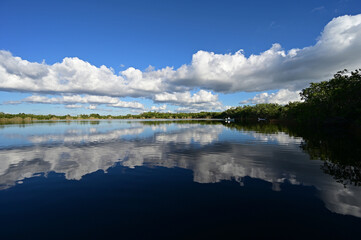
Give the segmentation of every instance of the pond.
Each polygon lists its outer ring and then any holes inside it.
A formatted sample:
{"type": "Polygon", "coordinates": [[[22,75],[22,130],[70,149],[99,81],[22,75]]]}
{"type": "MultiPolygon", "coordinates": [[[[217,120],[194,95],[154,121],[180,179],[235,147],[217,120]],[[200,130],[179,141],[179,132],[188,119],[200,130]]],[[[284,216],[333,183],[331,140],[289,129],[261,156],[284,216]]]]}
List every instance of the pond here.
{"type": "Polygon", "coordinates": [[[360,181],[361,157],[359,140],[344,134],[320,134],[313,130],[308,131],[267,124],[256,125],[228,124],[218,121],[153,121],[104,120],[96,121],[47,122],[28,124],[0,125],[0,239],[115,239],[163,239],[256,238],[327,238],[358,239],[361,235],[361,194],[360,181]]]}

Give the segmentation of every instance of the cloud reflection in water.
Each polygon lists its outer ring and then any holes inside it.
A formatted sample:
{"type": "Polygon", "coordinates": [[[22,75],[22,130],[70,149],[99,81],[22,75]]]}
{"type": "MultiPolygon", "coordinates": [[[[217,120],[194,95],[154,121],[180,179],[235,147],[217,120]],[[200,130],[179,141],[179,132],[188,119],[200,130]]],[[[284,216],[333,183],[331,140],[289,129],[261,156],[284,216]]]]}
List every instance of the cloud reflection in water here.
{"type": "Polygon", "coordinates": [[[334,181],[331,176],[324,174],[320,168],[322,162],[317,160],[310,160],[308,155],[300,149],[301,138],[292,137],[282,132],[270,134],[248,131],[238,131],[229,129],[220,124],[216,125],[194,124],[167,124],[153,125],[134,122],[120,129],[116,127],[104,127],[104,123],[93,125],[89,128],[79,128],[77,124],[64,125],[63,130],[57,133],[52,132],[48,134],[32,132],[33,125],[28,125],[22,136],[22,129],[14,128],[20,138],[25,138],[32,144],[28,145],[18,145],[0,149],[0,189],[5,189],[41,173],[55,172],[64,174],[66,179],[80,180],[83,176],[100,170],[106,171],[117,163],[130,168],[138,166],[159,166],[169,168],[178,167],[193,170],[194,182],[203,183],[213,183],[225,180],[234,180],[243,185],[243,180],[246,176],[263,180],[272,183],[272,189],[276,191],[282,191],[281,184],[287,181],[292,184],[314,186],[327,208],[333,212],[361,217],[361,192],[359,188],[352,186],[346,188],[341,184],[334,181]]]}

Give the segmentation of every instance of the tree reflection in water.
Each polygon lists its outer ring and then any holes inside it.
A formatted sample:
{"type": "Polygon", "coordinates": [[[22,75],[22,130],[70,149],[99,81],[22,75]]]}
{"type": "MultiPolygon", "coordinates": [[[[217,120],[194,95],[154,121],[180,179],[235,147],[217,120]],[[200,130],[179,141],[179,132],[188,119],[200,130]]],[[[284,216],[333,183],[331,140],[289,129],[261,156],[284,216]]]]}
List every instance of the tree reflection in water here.
{"type": "Polygon", "coordinates": [[[348,185],[361,186],[361,139],[360,135],[353,133],[346,129],[325,129],[319,128],[317,129],[304,126],[300,127],[275,124],[243,124],[232,123],[230,124],[225,124],[227,127],[241,131],[253,131],[268,134],[273,134],[281,132],[284,132],[291,136],[298,137],[302,137],[303,140],[300,146],[305,152],[309,154],[312,160],[320,160],[325,161],[321,167],[324,173],[331,175],[337,182],[341,183],[346,187],[348,185]]]}
{"type": "Polygon", "coordinates": [[[360,149],[361,140],[359,136],[352,134],[347,134],[343,132],[332,133],[323,132],[316,134],[309,133],[303,137],[304,141],[301,145],[302,149],[310,155],[311,159],[318,159],[325,162],[321,168],[324,172],[333,176],[336,181],[341,183],[346,187],[348,185],[361,186],[361,147],[360,149]]]}

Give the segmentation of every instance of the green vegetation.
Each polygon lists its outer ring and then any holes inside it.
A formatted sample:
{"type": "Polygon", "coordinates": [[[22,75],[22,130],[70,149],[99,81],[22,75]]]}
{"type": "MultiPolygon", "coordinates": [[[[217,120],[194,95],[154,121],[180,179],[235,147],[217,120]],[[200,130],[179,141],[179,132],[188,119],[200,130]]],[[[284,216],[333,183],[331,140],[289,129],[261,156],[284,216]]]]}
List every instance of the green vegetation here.
{"type": "Polygon", "coordinates": [[[269,104],[264,103],[266,104],[257,104],[253,106],[245,105],[247,106],[242,106],[234,108],[231,108],[227,110],[222,113],[222,116],[228,117],[235,118],[239,120],[257,120],[257,118],[275,119],[279,119],[281,115],[283,107],[281,105],[277,104],[267,103],[269,104]]]}
{"type": "Polygon", "coordinates": [[[361,78],[360,69],[350,73],[346,70],[338,72],[331,80],[318,83],[311,83],[309,87],[302,90],[300,94],[303,102],[292,102],[283,106],[276,104],[259,104],[252,106],[245,106],[229,109],[222,113],[222,116],[227,116],[242,120],[254,120],[258,118],[266,118],[270,120],[290,121],[295,122],[309,124],[330,124],[347,125],[351,123],[361,123],[361,78]]]}
{"type": "Polygon", "coordinates": [[[12,114],[0,113],[0,124],[13,123],[22,123],[40,120],[63,120],[86,119],[210,119],[230,117],[240,121],[257,121],[258,118],[264,118],[271,121],[292,122],[306,124],[311,124],[326,125],[330,124],[337,125],[349,125],[355,123],[359,125],[361,122],[361,98],[359,94],[361,93],[361,69],[350,73],[346,70],[338,72],[331,80],[318,83],[311,83],[309,87],[302,90],[301,95],[303,102],[291,102],[283,106],[278,104],[269,103],[261,104],[241,106],[229,109],[223,112],[176,113],[146,112],[136,115],[114,116],[108,115],[104,116],[97,114],[83,114],[76,116],[64,115],[66,116],[46,115],[37,115],[21,113],[19,114],[12,114]]]}
{"type": "Polygon", "coordinates": [[[130,114],[121,116],[117,116],[93,114],[88,115],[86,114],[81,114],[77,116],[73,116],[67,115],[63,116],[51,115],[38,115],[21,113],[17,114],[9,114],[0,112],[0,124],[17,123],[24,123],[36,121],[44,121],[70,120],[74,120],[111,119],[213,119],[221,117],[221,113],[215,112],[186,113],[171,113],[149,112],[145,112],[141,114],[137,115],[132,115],[130,114]]]}
{"type": "Polygon", "coordinates": [[[311,86],[301,91],[301,96],[305,101],[305,108],[309,111],[305,111],[310,115],[312,114],[316,117],[318,121],[331,121],[343,119],[345,121],[356,121],[360,122],[361,118],[361,99],[360,95],[361,91],[361,73],[357,70],[348,74],[347,70],[343,70],[334,75],[334,78],[329,81],[325,81],[318,83],[311,83],[311,86]]]}

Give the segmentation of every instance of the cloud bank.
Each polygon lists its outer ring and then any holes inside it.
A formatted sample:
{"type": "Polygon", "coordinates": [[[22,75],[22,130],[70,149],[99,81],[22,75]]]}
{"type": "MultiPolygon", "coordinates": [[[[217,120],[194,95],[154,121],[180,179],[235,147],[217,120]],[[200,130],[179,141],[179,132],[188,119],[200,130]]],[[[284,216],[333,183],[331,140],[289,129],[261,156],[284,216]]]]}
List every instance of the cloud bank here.
{"type": "MultiPolygon", "coordinates": [[[[294,48],[287,51],[282,48],[280,44],[276,43],[269,49],[259,54],[246,57],[242,50],[232,54],[220,54],[204,51],[199,51],[192,56],[191,63],[185,64],[177,69],[170,67],[155,70],[151,68],[144,71],[131,67],[117,74],[110,68],[103,66],[97,67],[78,58],[64,58],[62,62],[49,65],[44,62],[40,63],[30,62],[19,57],[14,56],[8,51],[0,51],[0,91],[15,91],[45,94],[81,94],[114,97],[144,97],[159,102],[178,104],[183,108],[198,107],[202,104],[211,103],[209,107],[219,104],[216,96],[210,92],[225,93],[263,91],[278,89],[286,89],[293,91],[305,87],[311,82],[329,79],[336,72],[345,68],[352,70],[361,67],[361,14],[353,16],[343,16],[335,18],[326,25],[315,45],[302,48],[294,48]],[[204,89],[191,96],[190,91],[195,89],[204,89]]],[[[126,103],[113,103],[121,107],[126,103]]]]}
{"type": "Polygon", "coordinates": [[[210,92],[201,89],[197,92],[192,94],[189,92],[179,92],[167,93],[167,92],[154,95],[153,101],[157,103],[169,103],[180,107],[176,109],[179,112],[188,112],[211,111],[222,111],[226,109],[218,99],[218,95],[215,95],[210,92]]]}
{"type": "Polygon", "coordinates": [[[254,97],[244,101],[239,102],[242,104],[251,104],[270,103],[277,103],[283,105],[290,103],[288,102],[301,101],[300,92],[301,91],[291,91],[287,89],[280,89],[278,92],[274,93],[270,93],[270,94],[266,92],[258,94],[254,97]]]}
{"type": "Polygon", "coordinates": [[[78,108],[82,107],[79,104],[91,104],[89,109],[95,109],[94,106],[101,104],[105,104],[111,107],[122,108],[143,109],[145,108],[143,104],[134,101],[132,102],[127,102],[119,100],[118,98],[106,96],[101,96],[87,95],[83,96],[79,95],[69,95],[54,97],[50,97],[38,95],[33,95],[16,102],[7,102],[11,104],[30,103],[55,104],[65,104],[67,108],[78,108]]]}

